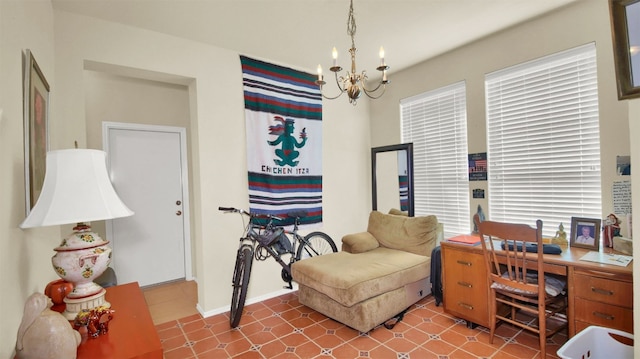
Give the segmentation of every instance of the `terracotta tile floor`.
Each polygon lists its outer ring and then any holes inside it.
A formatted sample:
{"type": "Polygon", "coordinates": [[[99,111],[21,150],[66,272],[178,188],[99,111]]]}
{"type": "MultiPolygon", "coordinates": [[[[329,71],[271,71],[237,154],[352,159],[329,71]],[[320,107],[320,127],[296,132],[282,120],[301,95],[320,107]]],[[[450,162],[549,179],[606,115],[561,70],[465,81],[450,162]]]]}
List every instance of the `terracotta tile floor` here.
{"type": "MultiPolygon", "coordinates": [[[[380,326],[366,334],[361,333],[322,315],[300,304],[297,298],[297,291],[287,294],[245,307],[239,329],[229,329],[228,313],[203,318],[198,314],[190,315],[180,319],[172,320],[156,326],[164,348],[164,359],[247,358],[319,358],[430,359],[496,358],[507,359],[540,358],[537,337],[508,325],[499,326],[493,345],[488,343],[488,329],[479,326],[474,329],[467,328],[464,321],[451,317],[443,312],[442,306],[436,307],[431,295],[411,307],[402,321],[391,330],[380,326]]],[[[557,358],[556,351],[566,340],[566,333],[560,333],[548,340],[548,358],[557,358]]]]}

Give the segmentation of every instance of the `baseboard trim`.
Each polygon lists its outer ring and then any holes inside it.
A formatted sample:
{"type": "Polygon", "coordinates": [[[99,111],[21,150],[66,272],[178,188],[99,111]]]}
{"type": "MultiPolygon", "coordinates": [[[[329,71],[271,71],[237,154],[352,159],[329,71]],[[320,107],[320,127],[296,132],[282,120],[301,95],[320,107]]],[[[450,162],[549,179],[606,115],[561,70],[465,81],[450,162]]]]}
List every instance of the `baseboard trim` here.
{"type": "MultiPolygon", "coordinates": [[[[284,288],[277,291],[268,293],[260,296],[247,299],[244,306],[260,302],[276,297],[293,292],[298,290],[298,286],[297,283],[292,283],[293,289],[288,289],[284,288]]],[[[197,311],[205,318],[231,311],[230,310],[229,305],[222,307],[213,309],[208,311],[204,311],[199,302],[196,306],[197,311]]]]}

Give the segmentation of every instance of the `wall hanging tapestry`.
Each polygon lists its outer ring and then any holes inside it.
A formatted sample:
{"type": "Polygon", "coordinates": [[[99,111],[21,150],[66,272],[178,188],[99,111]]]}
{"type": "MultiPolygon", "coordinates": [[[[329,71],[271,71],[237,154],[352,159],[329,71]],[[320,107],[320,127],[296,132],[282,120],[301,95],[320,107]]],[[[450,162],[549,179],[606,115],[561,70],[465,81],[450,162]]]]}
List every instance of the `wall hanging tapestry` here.
{"type": "MultiPolygon", "coordinates": [[[[272,214],[286,219],[288,213],[302,210],[308,213],[300,222],[306,225],[322,222],[322,103],[320,89],[315,83],[316,75],[268,63],[240,55],[242,68],[245,111],[250,212],[272,214]]],[[[293,218],[289,218],[282,224],[288,225],[293,223],[293,218]]]]}

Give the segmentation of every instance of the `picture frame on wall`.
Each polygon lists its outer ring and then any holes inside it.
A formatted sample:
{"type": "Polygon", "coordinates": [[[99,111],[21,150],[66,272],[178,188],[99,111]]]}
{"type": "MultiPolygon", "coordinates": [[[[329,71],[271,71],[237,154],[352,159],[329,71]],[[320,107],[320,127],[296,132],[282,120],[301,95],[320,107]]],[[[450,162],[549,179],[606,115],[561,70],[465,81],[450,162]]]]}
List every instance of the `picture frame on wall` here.
{"type": "Polygon", "coordinates": [[[25,173],[26,215],[28,215],[39,197],[43,186],[46,167],[46,154],[49,148],[48,133],[50,87],[31,51],[28,48],[25,52],[23,69],[24,89],[23,101],[24,109],[24,145],[25,173]]]}
{"type": "Polygon", "coordinates": [[[620,100],[640,97],[640,0],[609,0],[610,15],[616,74],[618,97],[620,100]]]}
{"type": "Polygon", "coordinates": [[[599,251],[600,233],[601,220],[599,219],[572,217],[571,224],[571,228],[570,247],[576,247],[588,249],[594,251],[599,251]]]}

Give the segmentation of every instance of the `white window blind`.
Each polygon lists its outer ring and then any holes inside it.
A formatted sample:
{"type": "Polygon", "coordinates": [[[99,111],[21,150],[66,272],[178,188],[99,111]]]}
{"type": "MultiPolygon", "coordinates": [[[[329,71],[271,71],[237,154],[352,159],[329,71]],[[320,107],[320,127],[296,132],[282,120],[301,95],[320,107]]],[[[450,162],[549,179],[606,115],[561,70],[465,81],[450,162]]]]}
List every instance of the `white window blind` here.
{"type": "Polygon", "coordinates": [[[405,99],[400,102],[403,144],[413,142],[414,160],[414,187],[415,215],[436,215],[440,223],[444,223],[445,237],[470,232],[467,140],[465,82],[455,84],[405,99]]]}
{"type": "Polygon", "coordinates": [[[586,45],[489,74],[485,77],[487,122],[488,182],[489,213],[491,220],[533,225],[537,219],[543,220],[543,234],[553,236],[561,222],[570,231],[571,217],[601,218],[601,183],[596,56],[595,43],[586,45]]]}

